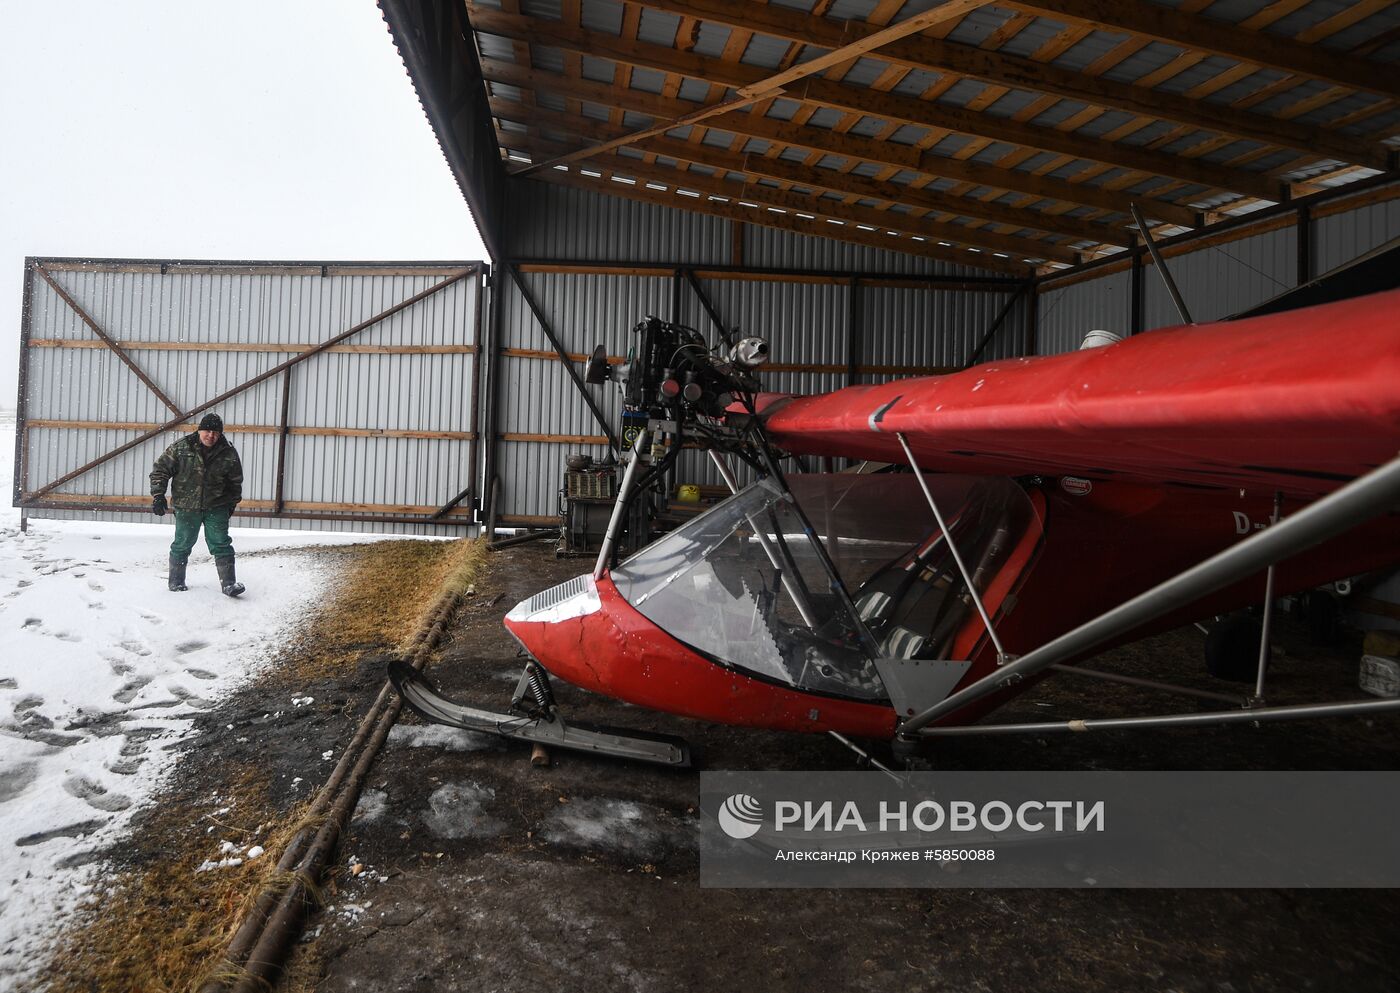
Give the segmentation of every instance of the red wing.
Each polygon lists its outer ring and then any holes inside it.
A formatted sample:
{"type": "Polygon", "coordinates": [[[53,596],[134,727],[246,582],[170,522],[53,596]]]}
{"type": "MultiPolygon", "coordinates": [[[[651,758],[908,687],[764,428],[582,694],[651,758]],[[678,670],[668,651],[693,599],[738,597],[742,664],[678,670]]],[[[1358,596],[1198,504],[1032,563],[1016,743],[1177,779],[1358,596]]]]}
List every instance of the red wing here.
{"type": "Polygon", "coordinates": [[[1400,290],[1240,321],[1161,329],[1110,346],[1054,356],[997,361],[952,374],[848,388],[818,397],[760,397],[769,435],[777,445],[795,453],[905,462],[895,433],[903,432],[924,468],[969,473],[1075,475],[1316,495],[1327,491],[1400,454],[1400,290]]]}

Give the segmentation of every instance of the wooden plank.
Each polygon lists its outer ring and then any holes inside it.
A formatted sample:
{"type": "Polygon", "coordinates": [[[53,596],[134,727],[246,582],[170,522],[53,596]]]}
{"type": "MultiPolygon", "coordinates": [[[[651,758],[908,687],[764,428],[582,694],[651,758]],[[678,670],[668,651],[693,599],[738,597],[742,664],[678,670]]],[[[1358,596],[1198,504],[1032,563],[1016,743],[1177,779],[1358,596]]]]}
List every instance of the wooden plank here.
{"type": "Polygon", "coordinates": [[[191,263],[174,260],[159,262],[129,262],[93,260],[59,260],[39,259],[51,272],[91,272],[137,274],[269,275],[318,277],[329,276],[429,276],[439,277],[469,268],[478,268],[480,263],[448,263],[428,265],[414,265],[398,263],[304,264],[191,263]]]}
{"type": "MultiPolygon", "coordinates": [[[[586,147],[567,152],[550,160],[515,171],[514,175],[524,175],[558,165],[587,159],[678,127],[699,123],[711,117],[785,95],[787,86],[844,62],[851,61],[884,45],[916,33],[985,5],[989,0],[947,0],[932,9],[917,13],[895,25],[875,31],[830,51],[770,75],[762,73],[737,87],[737,96],[733,99],[707,105],[675,118],[586,147]]],[[[554,44],[543,32],[543,19],[514,18],[519,23],[517,39],[537,44],[554,44]]],[[[473,7],[473,26],[480,30],[490,30],[487,21],[495,18],[510,19],[510,15],[498,15],[489,8],[473,7]]],[[[582,47],[572,48],[577,53],[602,54],[585,41],[582,47]]],[[[682,58],[690,53],[676,47],[663,47],[665,51],[682,58]]],[[[708,82],[721,84],[721,79],[696,76],[708,82]]],[[[677,69],[663,65],[659,71],[680,73],[677,69]]],[[[637,45],[635,39],[619,39],[619,43],[637,45]]],[[[596,33],[579,31],[583,36],[596,33]]]]}
{"type": "MultiPolygon", "coordinates": [[[[435,506],[425,505],[286,501],[285,509],[289,511],[384,513],[400,514],[433,514],[439,509],[435,506]]],[[[150,495],[118,495],[57,492],[44,495],[43,503],[72,505],[74,509],[95,508],[106,506],[133,506],[149,508],[150,495]]],[[[240,508],[250,510],[275,510],[273,500],[245,499],[240,501],[240,508]]],[[[471,508],[457,507],[442,517],[471,517],[474,512],[471,508]]]]}
{"type": "MultiPolygon", "coordinates": [[[[934,130],[969,135],[1082,158],[1137,171],[1277,201],[1284,199],[1283,185],[1268,176],[1138,147],[981,113],[952,105],[821,79],[809,79],[800,87],[783,94],[786,98],[934,130]]],[[[764,84],[766,70],[750,65],[681,52],[665,46],[625,40],[606,33],[569,28],[544,18],[511,17],[485,7],[473,8],[472,22],[477,31],[513,38],[530,38],[533,42],[663,72],[671,72],[736,89],[741,93],[764,84]]],[[[585,158],[590,154],[639,141],[695,121],[693,114],[623,133],[612,139],[529,167],[518,174],[585,158]]],[[[737,107],[741,100],[714,106],[704,110],[706,118],[737,107]]],[[[801,63],[804,69],[819,62],[820,58],[801,63]]]]}
{"type": "MultiPolygon", "coordinates": [[[[288,429],[290,435],[329,437],[353,437],[464,441],[472,440],[475,436],[469,432],[454,432],[407,429],[369,429],[293,426],[288,429]]],[[[36,419],[30,419],[27,423],[30,427],[60,430],[89,430],[148,431],[160,426],[155,423],[36,419]]],[[[225,435],[250,434],[280,435],[282,428],[278,425],[230,424],[226,425],[225,435]]],[[[196,423],[192,421],[182,426],[168,429],[173,433],[187,433],[196,430],[196,423]]]]}
{"type": "MultiPolygon", "coordinates": [[[[524,348],[507,347],[501,349],[498,354],[503,357],[550,361],[561,361],[559,354],[551,350],[530,349],[524,348]]],[[[581,363],[588,361],[592,356],[582,353],[568,353],[569,361],[581,363]]],[[[625,363],[625,357],[609,355],[606,361],[611,365],[619,365],[625,363]]]]}
{"type": "Polygon", "coordinates": [[[502,433],[497,436],[500,441],[510,443],[560,443],[580,445],[593,445],[606,446],[610,443],[606,436],[598,435],[540,434],[522,433],[502,433]]]}
{"type": "MultiPolygon", "coordinates": [[[[710,123],[714,128],[816,152],[887,165],[938,178],[1030,194],[1037,197],[1127,214],[1134,202],[1141,202],[1145,213],[1161,221],[1194,228],[1199,220],[1198,212],[1189,207],[1085,184],[1077,184],[1025,171],[960,160],[894,142],[875,140],[738,112],[714,118],[710,123]]],[[[664,117],[673,114],[684,101],[671,100],[637,90],[619,90],[607,85],[487,59],[482,62],[484,76],[490,81],[580,98],[604,106],[664,117]]],[[[970,201],[968,211],[974,211],[980,202],[970,201]]],[[[510,135],[497,136],[509,145],[510,135]]]]}
{"type": "MultiPolygon", "coordinates": [[[[1308,152],[1322,152],[1346,162],[1374,164],[1379,153],[1377,144],[1311,127],[1238,110],[1225,105],[1203,103],[1165,92],[1074,72],[1003,52],[996,52],[925,36],[897,41],[881,49],[878,59],[942,75],[949,73],[1031,92],[1040,92],[1131,113],[1308,152]]],[[[858,23],[808,15],[776,4],[756,4],[735,0],[639,0],[643,6],[687,14],[704,20],[825,47],[842,44],[854,33],[871,30],[858,23]]],[[[1113,9],[1141,4],[1122,5],[1114,2],[1113,9]]]]}
{"type": "Polygon", "coordinates": [[[1063,21],[1077,21],[1108,32],[1127,32],[1184,48],[1317,79],[1351,89],[1391,98],[1400,98],[1400,89],[1393,72],[1386,72],[1385,67],[1271,34],[1246,30],[1226,21],[1195,15],[1185,15],[1154,3],[1123,3],[1118,0],[1008,0],[1007,5],[1063,21]]]}
{"type": "MultiPolygon", "coordinates": [[[[639,159],[606,152],[587,161],[589,165],[657,184],[758,203],[762,206],[825,220],[831,218],[873,230],[896,231],[908,237],[918,236],[938,244],[974,246],[985,252],[998,252],[1021,259],[1049,259],[1074,263],[1080,258],[1076,251],[1052,243],[1002,235],[982,229],[933,221],[923,216],[846,204],[838,200],[782,190],[771,186],[732,180],[720,176],[656,165],[648,165],[639,159]]],[[[693,154],[688,143],[675,141],[666,148],[680,147],[674,151],[680,155],[693,154]]],[[[547,154],[554,144],[541,141],[529,145],[531,150],[547,154]]],[[[978,264],[961,255],[950,254],[947,260],[964,264],[978,264]]]]}
{"type": "Polygon", "coordinates": [[[506,514],[497,517],[497,524],[509,526],[518,525],[529,527],[558,527],[562,522],[558,515],[549,516],[545,515],[514,515],[506,514]]]}
{"type": "Polygon", "coordinates": [[[643,182],[632,184],[610,181],[607,177],[591,178],[582,173],[550,170],[535,177],[535,179],[672,208],[708,214],[712,216],[791,231],[810,236],[846,241],[871,247],[950,262],[1008,275],[1023,276],[1029,268],[995,257],[990,253],[958,252],[909,237],[898,237],[873,230],[864,232],[851,223],[837,225],[815,220],[805,220],[793,212],[775,213],[768,209],[745,207],[739,198],[721,203],[700,194],[692,198],[673,193],[648,190],[643,182]]]}
{"type": "Polygon", "coordinates": [[[673,267],[643,267],[627,265],[617,265],[573,263],[565,265],[530,263],[517,263],[517,269],[523,273],[548,273],[559,274],[625,276],[671,279],[676,272],[673,267]]]}
{"type": "MultiPolygon", "coordinates": [[[[992,222],[1014,230],[1040,231],[1099,244],[1114,244],[1126,247],[1132,241],[1125,225],[1115,226],[1092,221],[1056,216],[1045,212],[1014,207],[926,189],[913,185],[869,178],[815,165],[809,165],[766,155],[750,155],[664,136],[638,142],[637,149],[733,172],[774,179],[788,187],[796,186],[846,195],[853,195],[945,214],[992,222]]],[[[532,126],[544,125],[564,131],[589,127],[585,121],[500,98],[491,99],[492,111],[503,119],[532,126]]]]}
{"type": "MultiPolygon", "coordinates": [[[[125,341],[119,343],[124,349],[136,351],[202,351],[296,354],[312,350],[316,345],[299,343],[275,344],[240,342],[193,342],[125,341]]],[[[404,345],[390,346],[368,345],[338,345],[322,351],[329,353],[397,355],[476,354],[477,348],[472,345],[404,345]]],[[[45,348],[99,349],[105,347],[102,342],[83,339],[30,339],[30,347],[45,348]]]]}

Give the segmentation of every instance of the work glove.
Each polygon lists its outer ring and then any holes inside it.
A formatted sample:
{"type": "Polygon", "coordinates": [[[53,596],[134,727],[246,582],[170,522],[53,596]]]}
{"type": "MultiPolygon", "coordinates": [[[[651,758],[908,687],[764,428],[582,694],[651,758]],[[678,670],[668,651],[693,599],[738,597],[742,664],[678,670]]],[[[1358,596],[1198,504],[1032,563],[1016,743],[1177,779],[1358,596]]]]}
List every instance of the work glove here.
{"type": "Polygon", "coordinates": [[[167,511],[167,503],[165,495],[158,495],[153,497],[152,504],[152,513],[158,517],[163,517],[167,511]]]}

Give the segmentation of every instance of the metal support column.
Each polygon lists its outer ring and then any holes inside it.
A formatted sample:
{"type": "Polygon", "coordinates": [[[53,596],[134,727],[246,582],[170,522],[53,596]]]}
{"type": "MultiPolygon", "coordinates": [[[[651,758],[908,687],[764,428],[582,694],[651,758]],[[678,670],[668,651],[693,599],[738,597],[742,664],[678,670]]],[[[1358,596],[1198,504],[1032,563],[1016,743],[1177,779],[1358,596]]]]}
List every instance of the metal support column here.
{"type": "Polygon", "coordinates": [[[1143,250],[1135,237],[1134,242],[1129,249],[1131,256],[1128,327],[1130,335],[1140,334],[1144,327],[1143,257],[1143,250]]]}
{"type": "Polygon", "coordinates": [[[283,375],[283,383],[278,430],[274,500],[274,511],[280,514],[285,508],[284,491],[286,450],[289,432],[289,414],[292,377],[292,369],[288,368],[283,375]]]}
{"type": "Polygon", "coordinates": [[[861,283],[858,277],[852,277],[849,281],[847,327],[847,385],[855,385],[859,382],[863,343],[863,331],[860,318],[861,310],[861,283]]]}
{"type": "Polygon", "coordinates": [[[1187,324],[1194,324],[1186,305],[1165,261],[1137,205],[1133,204],[1131,210],[1139,233],[1152,257],[1155,267],[1167,290],[1182,323],[1187,324]]]}
{"type": "Polygon", "coordinates": [[[1296,219],[1296,277],[1295,286],[1301,286],[1311,281],[1315,270],[1314,261],[1314,227],[1311,207],[1306,203],[1297,206],[1296,219]]]}

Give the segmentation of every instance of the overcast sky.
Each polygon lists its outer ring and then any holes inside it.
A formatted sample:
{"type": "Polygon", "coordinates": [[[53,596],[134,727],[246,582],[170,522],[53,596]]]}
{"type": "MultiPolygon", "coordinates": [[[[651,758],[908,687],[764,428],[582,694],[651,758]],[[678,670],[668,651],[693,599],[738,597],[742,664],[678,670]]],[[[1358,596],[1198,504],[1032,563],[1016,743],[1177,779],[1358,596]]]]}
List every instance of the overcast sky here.
{"type": "Polygon", "coordinates": [[[374,0],[241,0],[237,3],[158,0],[0,0],[0,408],[15,405],[23,259],[27,255],[157,258],[314,260],[456,260],[485,258],[483,247],[374,0]]]}

